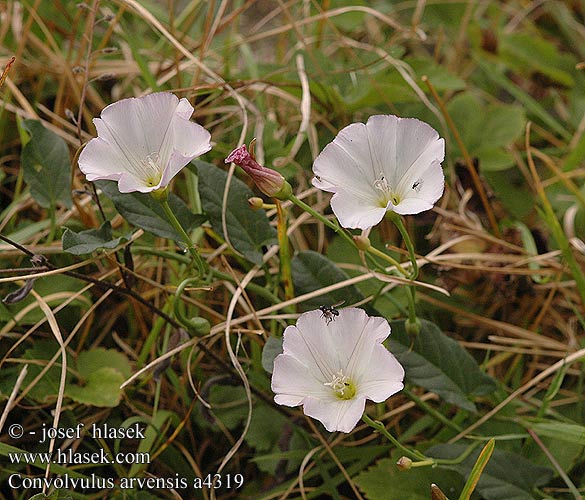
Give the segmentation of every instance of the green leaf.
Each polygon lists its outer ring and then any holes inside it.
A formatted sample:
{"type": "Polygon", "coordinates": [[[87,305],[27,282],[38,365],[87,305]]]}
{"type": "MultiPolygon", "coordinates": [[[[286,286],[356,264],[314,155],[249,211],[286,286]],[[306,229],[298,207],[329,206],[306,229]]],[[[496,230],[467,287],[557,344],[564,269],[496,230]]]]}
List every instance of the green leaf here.
{"type": "Polygon", "coordinates": [[[214,416],[228,429],[233,430],[242,422],[246,419],[248,408],[246,402],[246,395],[243,387],[235,387],[223,385],[213,385],[210,389],[208,401],[212,406],[214,416]]]}
{"type": "MultiPolygon", "coordinates": [[[[32,347],[26,350],[22,357],[29,362],[27,374],[21,387],[27,387],[40,373],[46,366],[48,361],[58,352],[60,348],[56,341],[47,339],[36,340],[32,347]]],[[[61,358],[60,354],[54,364],[46,371],[42,377],[28,393],[27,397],[38,402],[46,402],[56,398],[59,391],[61,375],[61,358]]],[[[68,366],[72,366],[72,360],[68,355],[67,360],[68,366]]],[[[71,377],[67,372],[67,380],[71,377]]]]}
{"type": "MultiPolygon", "coordinates": [[[[135,226],[143,229],[161,237],[181,242],[183,238],[177,232],[167,218],[160,203],[147,193],[119,193],[116,181],[98,181],[94,183],[112,200],[117,210],[126,220],[135,226]]],[[[206,218],[199,214],[193,214],[182,200],[173,193],[169,193],[168,202],[175,215],[185,230],[188,231],[204,222],[206,218]]]]}
{"type": "MultiPolygon", "coordinates": [[[[80,291],[84,285],[80,280],[60,274],[60,275],[47,276],[35,279],[34,286],[35,291],[47,300],[48,304],[53,307],[60,305],[63,301],[63,296],[54,297],[56,291],[63,292],[71,292],[72,295],[80,291]]],[[[18,319],[16,323],[22,326],[33,324],[46,316],[39,307],[30,308],[31,304],[37,302],[30,294],[22,300],[14,304],[6,305],[0,301],[0,324],[15,319],[19,312],[26,308],[30,309],[25,316],[18,319]]],[[[80,307],[87,307],[90,303],[88,299],[89,293],[85,293],[76,297],[67,307],[66,310],[61,311],[56,314],[58,320],[68,322],[77,320],[80,307]]]]}
{"type": "Polygon", "coordinates": [[[421,88],[427,90],[425,83],[421,80],[422,76],[426,76],[438,92],[461,90],[466,87],[466,82],[449,70],[446,65],[436,64],[431,58],[412,58],[406,57],[403,61],[410,65],[418,78],[418,83],[421,88]]]}
{"type": "Polygon", "coordinates": [[[542,421],[544,422],[530,423],[526,423],[527,427],[531,428],[537,435],[553,438],[557,440],[580,445],[585,445],[585,427],[580,425],[560,422],[552,422],[542,421]]]}
{"type": "Polygon", "coordinates": [[[98,407],[114,407],[119,404],[122,392],[120,386],[131,374],[131,366],[126,356],[122,353],[113,349],[98,348],[81,352],[77,359],[77,372],[82,379],[81,383],[77,385],[67,385],[66,395],[77,402],[98,407]]]}
{"type": "Polygon", "coordinates": [[[273,372],[274,359],[284,351],[282,346],[283,342],[282,338],[278,338],[271,336],[267,340],[263,348],[262,353],[262,365],[266,372],[271,373],[273,372]]]}
{"type": "Polygon", "coordinates": [[[21,161],[25,181],[30,187],[33,198],[44,208],[55,207],[59,201],[68,208],[72,205],[70,192],[71,172],[71,166],[68,149],[64,140],[53,132],[45,128],[40,121],[32,120],[24,120],[21,124],[22,129],[30,138],[22,150],[21,161]]]}
{"type": "Polygon", "coordinates": [[[119,351],[114,349],[107,349],[100,347],[86,351],[82,351],[77,358],[77,372],[83,377],[87,377],[96,371],[104,367],[109,367],[119,371],[123,377],[128,378],[132,375],[132,368],[126,355],[119,351]]]}
{"type": "Polygon", "coordinates": [[[518,169],[510,169],[506,171],[484,171],[483,176],[497,196],[508,212],[517,218],[521,219],[527,216],[534,208],[534,195],[527,185],[523,176],[518,169]]]}
{"type": "Polygon", "coordinates": [[[391,459],[386,458],[379,461],[372,467],[358,475],[354,480],[369,500],[429,500],[431,484],[437,484],[449,498],[456,498],[463,485],[460,475],[440,467],[435,468],[425,467],[415,468],[405,471],[399,471],[395,465],[397,458],[391,459]]]}
{"type": "Polygon", "coordinates": [[[286,472],[291,473],[297,470],[306,452],[307,444],[301,433],[297,432],[287,417],[268,405],[258,403],[254,405],[250,425],[244,441],[255,450],[254,461],[262,472],[274,476],[277,472],[278,468],[283,466],[283,454],[289,455],[286,459],[286,472]],[[284,445],[285,450],[283,453],[283,434],[288,426],[290,434],[284,445]],[[301,452],[296,458],[290,456],[290,453],[301,452]]]}
{"type": "Polygon", "coordinates": [[[72,385],[68,385],[65,394],[76,402],[98,407],[114,407],[119,404],[121,397],[120,385],[125,381],[125,377],[116,369],[111,367],[106,366],[90,373],[84,386],[72,385]]]}
{"type": "MultiPolygon", "coordinates": [[[[276,243],[276,232],[263,211],[253,211],[248,204],[248,199],[255,194],[241,181],[234,177],[231,181],[226,210],[226,222],[229,240],[236,250],[242,254],[247,259],[255,264],[261,264],[263,255],[262,247],[276,243]]],[[[195,163],[199,178],[199,189],[202,205],[214,230],[225,238],[222,226],[222,216],[223,194],[227,178],[227,172],[211,164],[196,159],[195,163]]]]}
{"type": "Polygon", "coordinates": [[[487,61],[482,54],[477,54],[474,58],[486,80],[492,82],[512,95],[524,108],[528,114],[539,119],[549,128],[553,130],[567,140],[571,139],[571,135],[560,122],[555,119],[542,105],[509,79],[503,72],[500,66],[487,61]]]}
{"type": "MultiPolygon", "coordinates": [[[[448,110],[455,123],[468,152],[480,159],[480,168],[484,171],[494,171],[506,169],[514,165],[514,160],[503,148],[511,144],[522,135],[526,120],[523,109],[519,106],[498,104],[484,105],[473,95],[466,93],[461,93],[451,100],[448,105],[448,110]]],[[[462,153],[454,141],[452,155],[462,157],[462,153]]]]}
{"type": "Polygon", "coordinates": [[[66,227],[62,237],[62,242],[63,250],[69,253],[76,255],[87,254],[99,249],[113,249],[122,243],[130,239],[130,235],[124,235],[117,238],[112,238],[112,230],[110,221],[106,221],[101,225],[99,229],[91,229],[82,231],[77,233],[66,227]]]}
{"type": "Polygon", "coordinates": [[[467,410],[476,411],[475,406],[468,398],[478,395],[485,395],[495,391],[496,385],[492,378],[482,372],[473,357],[455,341],[447,336],[433,323],[422,319],[420,333],[411,341],[405,329],[405,320],[391,322],[392,332],[387,342],[390,350],[405,368],[407,381],[436,393],[446,401],[467,410]]]}
{"type": "Polygon", "coordinates": [[[500,43],[499,54],[502,60],[506,62],[508,66],[519,72],[527,73],[527,76],[532,78],[534,72],[539,72],[554,81],[566,87],[571,87],[575,85],[575,80],[571,74],[577,61],[575,57],[567,53],[561,54],[555,45],[544,38],[530,33],[512,33],[500,37],[500,43]]]}
{"type": "MultiPolygon", "coordinates": [[[[298,295],[306,294],[349,279],[347,274],[326,257],[319,253],[310,250],[300,252],[293,258],[291,264],[293,281],[296,293],[298,295]]],[[[342,302],[348,305],[355,303],[363,299],[363,296],[355,286],[350,285],[329,293],[314,298],[304,302],[299,306],[304,310],[310,310],[318,308],[321,305],[333,305],[342,302]]]]}
{"type": "MultiPolygon", "coordinates": [[[[552,478],[552,471],[548,468],[536,466],[522,456],[509,452],[495,449],[477,484],[477,490],[483,498],[494,500],[535,500],[531,493],[532,489],[546,484],[552,478]]],[[[461,455],[468,447],[462,444],[436,445],[427,450],[426,454],[435,458],[454,459],[461,455]]],[[[442,467],[454,470],[465,476],[470,473],[481,451],[477,448],[468,457],[459,464],[453,465],[443,465],[442,467]]]]}

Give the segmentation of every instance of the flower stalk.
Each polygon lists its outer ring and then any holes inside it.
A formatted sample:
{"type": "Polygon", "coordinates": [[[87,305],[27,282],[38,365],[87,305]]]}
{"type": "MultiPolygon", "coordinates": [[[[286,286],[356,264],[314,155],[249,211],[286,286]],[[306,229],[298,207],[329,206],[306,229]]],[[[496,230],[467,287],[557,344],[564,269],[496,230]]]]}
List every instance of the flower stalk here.
{"type": "Polygon", "coordinates": [[[153,197],[159,201],[169,221],[175,230],[179,233],[189,252],[192,258],[193,263],[197,269],[199,276],[202,277],[206,274],[208,267],[206,262],[201,257],[191,239],[179,221],[168,203],[167,198],[168,194],[166,190],[158,191],[154,194],[153,192],[153,197]]]}
{"type": "MultiPolygon", "coordinates": [[[[405,455],[413,460],[428,462],[428,465],[431,465],[435,462],[416,450],[411,450],[403,445],[387,430],[382,422],[371,419],[365,412],[362,416],[362,420],[369,426],[377,432],[381,433],[405,455]]],[[[416,462],[412,462],[411,467],[415,466],[416,462]]]]}
{"type": "Polygon", "coordinates": [[[292,274],[290,247],[287,232],[288,223],[286,210],[282,205],[280,201],[276,201],[276,205],[278,217],[277,224],[277,233],[279,245],[280,269],[280,278],[284,288],[285,300],[290,300],[294,298],[294,290],[292,274]]]}

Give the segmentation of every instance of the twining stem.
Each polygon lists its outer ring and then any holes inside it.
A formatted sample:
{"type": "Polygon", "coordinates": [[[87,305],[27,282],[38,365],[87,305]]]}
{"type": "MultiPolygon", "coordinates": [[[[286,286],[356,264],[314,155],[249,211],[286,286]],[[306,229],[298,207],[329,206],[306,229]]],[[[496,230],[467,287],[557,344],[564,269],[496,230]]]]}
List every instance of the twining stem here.
{"type": "Polygon", "coordinates": [[[420,323],[417,318],[416,313],[416,287],[413,285],[409,285],[407,290],[408,308],[408,318],[406,326],[409,335],[415,336],[419,333],[420,329],[420,323]]]}
{"type": "Polygon", "coordinates": [[[402,445],[385,427],[382,422],[373,420],[365,412],[362,416],[362,420],[368,425],[376,431],[382,434],[399,449],[407,456],[415,460],[419,460],[426,461],[430,459],[416,450],[411,450],[402,445]]]}
{"type": "Polygon", "coordinates": [[[389,255],[372,246],[370,246],[366,251],[374,255],[379,257],[384,260],[385,260],[395,267],[403,276],[408,277],[409,273],[403,268],[399,262],[394,259],[389,255]]]}
{"type": "Polygon", "coordinates": [[[432,417],[446,426],[449,427],[457,432],[461,432],[462,428],[450,419],[445,416],[441,413],[433,408],[423,400],[417,396],[417,395],[405,388],[402,391],[406,396],[424,411],[432,417]]]}
{"type": "Polygon", "coordinates": [[[211,325],[207,320],[201,317],[196,317],[188,318],[184,315],[180,305],[181,303],[181,297],[185,288],[191,284],[197,284],[198,280],[195,278],[187,278],[177,287],[173,304],[175,318],[193,335],[200,336],[207,335],[210,331],[211,325]]]}
{"type": "MultiPolygon", "coordinates": [[[[348,242],[353,246],[357,248],[355,243],[350,234],[337,224],[328,219],[308,205],[299,199],[293,194],[292,194],[287,198],[303,210],[307,212],[330,228],[334,231],[339,234],[348,242]]],[[[382,258],[393,265],[399,272],[405,276],[409,275],[398,262],[390,256],[380,251],[371,245],[364,251],[382,258]]]]}
{"type": "MultiPolygon", "coordinates": [[[[416,255],[413,243],[400,215],[394,212],[388,212],[388,216],[398,229],[407,248],[409,255],[409,259],[412,266],[412,271],[408,278],[414,280],[418,277],[419,271],[416,255]]],[[[407,330],[410,334],[415,335],[419,332],[420,324],[416,316],[416,287],[412,285],[409,286],[407,292],[408,306],[408,313],[407,330]]]]}
{"type": "Polygon", "coordinates": [[[307,212],[317,219],[324,223],[324,224],[343,237],[350,243],[355,247],[355,244],[351,237],[340,226],[333,222],[328,219],[298,198],[293,194],[292,194],[287,198],[303,210],[307,212]]]}
{"type": "Polygon", "coordinates": [[[167,198],[159,199],[159,200],[169,220],[176,231],[180,234],[192,257],[193,261],[197,268],[200,277],[205,276],[207,269],[207,265],[200,256],[191,239],[178,220],[168,203],[167,198]]]}
{"type": "Polygon", "coordinates": [[[404,224],[400,215],[393,212],[389,212],[389,217],[394,224],[395,224],[399,231],[407,248],[412,266],[412,271],[409,277],[411,280],[415,280],[418,276],[419,271],[414,246],[411,239],[409,234],[404,224]]]}
{"type": "Polygon", "coordinates": [[[279,246],[280,268],[280,274],[283,285],[286,300],[290,300],[294,298],[294,289],[292,276],[290,247],[287,232],[287,213],[281,202],[277,200],[276,205],[278,217],[277,231],[279,246]]]}
{"type": "MultiPolygon", "coordinates": [[[[473,451],[480,443],[473,443],[469,446],[457,457],[453,459],[444,459],[428,457],[416,450],[411,450],[403,445],[387,430],[382,422],[371,419],[365,412],[362,416],[362,420],[374,430],[382,434],[405,455],[416,461],[411,464],[411,467],[433,466],[442,465],[456,465],[462,463],[473,451]]],[[[488,442],[484,449],[490,456],[493,449],[493,439],[488,442]]],[[[478,458],[478,464],[482,457],[478,458]]]]}

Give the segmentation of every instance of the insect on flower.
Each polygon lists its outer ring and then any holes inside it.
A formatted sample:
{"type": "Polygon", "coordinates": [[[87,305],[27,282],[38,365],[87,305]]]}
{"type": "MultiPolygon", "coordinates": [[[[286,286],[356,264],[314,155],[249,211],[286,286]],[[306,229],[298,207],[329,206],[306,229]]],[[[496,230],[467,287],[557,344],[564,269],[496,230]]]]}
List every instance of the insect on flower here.
{"type": "Polygon", "coordinates": [[[323,305],[319,306],[319,310],[322,312],[321,317],[324,318],[327,325],[331,323],[335,318],[335,317],[339,316],[339,312],[336,308],[341,305],[346,301],[342,301],[338,303],[331,306],[323,305]]]}

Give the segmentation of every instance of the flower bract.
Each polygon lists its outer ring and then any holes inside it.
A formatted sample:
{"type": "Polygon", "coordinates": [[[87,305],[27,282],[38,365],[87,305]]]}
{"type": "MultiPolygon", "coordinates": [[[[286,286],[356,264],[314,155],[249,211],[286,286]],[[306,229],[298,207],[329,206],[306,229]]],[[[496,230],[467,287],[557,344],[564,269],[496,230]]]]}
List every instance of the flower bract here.
{"type": "Polygon", "coordinates": [[[275,403],[290,406],[302,405],[305,414],[322,422],[328,431],[350,432],[357,424],[364,412],[366,399],[381,403],[403,388],[404,369],[382,343],[390,333],[390,326],[384,318],[370,317],[360,308],[344,308],[333,318],[328,318],[319,310],[311,311],[300,315],[295,326],[288,326],[284,332],[283,353],[275,358],[272,379],[272,389],[275,394],[275,403]]]}
{"type": "Polygon", "coordinates": [[[104,179],[117,181],[120,192],[151,192],[166,187],[174,176],[193,159],[211,150],[210,133],[203,127],[189,120],[194,109],[186,98],[180,99],[172,93],[160,92],[137,98],[124,99],[109,105],[102,111],[100,117],[93,120],[99,137],[90,140],[79,156],[79,167],[89,181],[104,179]]]}
{"type": "Polygon", "coordinates": [[[441,165],[445,152],[444,141],[432,127],[422,121],[411,118],[401,118],[391,115],[376,115],[370,117],[366,123],[354,123],[342,129],[332,142],[328,144],[315,160],[313,168],[315,176],[312,182],[314,186],[334,194],[330,201],[334,213],[343,227],[367,229],[379,223],[387,211],[393,211],[401,215],[416,214],[430,209],[442,195],[444,188],[444,177],[441,165]]]}

